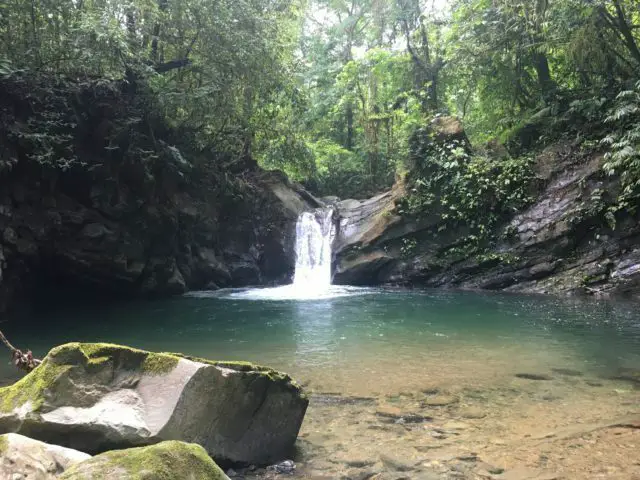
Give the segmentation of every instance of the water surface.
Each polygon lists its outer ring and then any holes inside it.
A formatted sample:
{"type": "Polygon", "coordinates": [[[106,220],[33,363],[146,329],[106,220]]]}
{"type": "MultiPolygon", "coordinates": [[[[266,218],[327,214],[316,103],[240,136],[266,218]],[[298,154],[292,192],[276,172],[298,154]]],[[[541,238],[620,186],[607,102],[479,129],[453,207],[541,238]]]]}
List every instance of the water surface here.
{"type": "MultiPolygon", "coordinates": [[[[637,456],[640,429],[615,426],[640,424],[640,317],[636,304],[525,296],[439,291],[416,291],[346,287],[310,288],[299,285],[274,289],[197,292],[179,298],[111,305],[39,306],[38,312],[2,326],[15,345],[31,348],[40,356],[53,346],[71,341],[120,343],[156,351],[177,351],[213,359],[255,361],[289,372],[311,393],[311,402],[297,444],[295,479],[399,478],[420,479],[494,479],[486,470],[511,472],[517,478],[620,479],[640,478],[637,456]]],[[[233,478],[273,479],[272,473],[258,469],[233,478]]],[[[0,379],[15,379],[18,375],[7,362],[0,365],[0,379]]]]}
{"type": "MultiPolygon", "coordinates": [[[[16,345],[27,346],[40,356],[53,346],[70,341],[121,343],[150,350],[175,351],[215,359],[255,361],[288,371],[316,388],[353,394],[382,394],[435,382],[474,384],[499,380],[521,372],[545,373],[554,368],[570,368],[595,376],[613,375],[622,369],[640,368],[640,318],[636,305],[544,297],[458,292],[341,288],[318,293],[318,299],[302,300],[286,287],[275,294],[270,290],[230,290],[214,292],[199,292],[173,299],[94,307],[80,306],[40,312],[30,319],[4,325],[5,333],[16,345]]],[[[5,375],[10,375],[7,365],[3,365],[5,375]]]]}

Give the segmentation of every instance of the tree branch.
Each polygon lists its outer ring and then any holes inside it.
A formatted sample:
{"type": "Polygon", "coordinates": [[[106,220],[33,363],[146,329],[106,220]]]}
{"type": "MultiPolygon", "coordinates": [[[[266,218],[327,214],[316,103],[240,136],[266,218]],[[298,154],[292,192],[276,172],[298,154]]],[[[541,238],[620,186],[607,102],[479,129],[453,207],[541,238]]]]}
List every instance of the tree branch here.
{"type": "Polygon", "coordinates": [[[28,350],[24,353],[19,349],[18,349],[11,344],[0,330],[0,341],[11,351],[12,357],[12,363],[18,368],[24,371],[30,372],[43,362],[42,361],[33,357],[32,351],[28,350]]]}
{"type": "Polygon", "coordinates": [[[616,11],[618,19],[618,23],[620,31],[625,40],[626,43],[629,50],[638,63],[640,64],[640,50],[630,29],[630,26],[623,8],[619,0],[614,0],[614,4],[616,11]]]}
{"type": "Polygon", "coordinates": [[[598,8],[598,13],[608,27],[613,30],[616,35],[621,38],[623,43],[635,61],[640,63],[640,50],[637,45],[629,24],[627,21],[626,16],[622,7],[618,0],[613,1],[616,11],[616,17],[607,11],[606,7],[600,5],[598,8]]]}
{"type": "Polygon", "coordinates": [[[406,19],[402,20],[405,33],[406,43],[406,47],[414,62],[423,72],[427,73],[430,71],[427,67],[422,61],[411,46],[410,35],[410,30],[406,19]]]}
{"type": "Polygon", "coordinates": [[[184,57],[180,59],[176,59],[156,65],[154,70],[158,73],[165,73],[169,71],[190,66],[193,62],[188,58],[199,36],[200,31],[198,31],[188,46],[184,57]]]}

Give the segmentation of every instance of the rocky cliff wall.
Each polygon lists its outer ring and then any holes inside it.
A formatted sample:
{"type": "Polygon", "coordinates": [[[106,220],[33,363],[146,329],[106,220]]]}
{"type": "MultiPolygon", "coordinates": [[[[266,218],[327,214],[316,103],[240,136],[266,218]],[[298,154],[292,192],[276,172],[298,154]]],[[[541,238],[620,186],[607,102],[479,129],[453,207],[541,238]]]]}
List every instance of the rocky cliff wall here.
{"type": "Polygon", "coordinates": [[[543,293],[579,293],[604,296],[617,295],[640,296],[640,226],[637,215],[622,215],[616,225],[610,225],[599,205],[605,205],[617,196],[618,182],[617,178],[604,176],[601,169],[603,155],[597,152],[585,153],[576,144],[558,143],[547,148],[535,158],[535,170],[540,189],[531,205],[502,222],[494,235],[495,241],[482,253],[462,254],[455,248],[468,233],[465,225],[444,229],[440,228],[445,222],[438,211],[415,217],[398,214],[397,202],[405,195],[403,186],[397,185],[393,190],[363,202],[349,200],[336,203],[341,228],[336,242],[335,282],[347,284],[395,284],[430,287],[445,287],[543,293]]]}
{"type": "Polygon", "coordinates": [[[212,151],[196,151],[179,136],[151,117],[146,105],[121,93],[117,84],[57,81],[19,77],[0,81],[0,311],[6,310],[14,299],[68,286],[80,298],[83,293],[123,296],[180,294],[188,289],[251,285],[286,281],[293,274],[295,222],[300,211],[315,207],[315,200],[281,174],[263,172],[248,160],[229,159],[212,151]]]}

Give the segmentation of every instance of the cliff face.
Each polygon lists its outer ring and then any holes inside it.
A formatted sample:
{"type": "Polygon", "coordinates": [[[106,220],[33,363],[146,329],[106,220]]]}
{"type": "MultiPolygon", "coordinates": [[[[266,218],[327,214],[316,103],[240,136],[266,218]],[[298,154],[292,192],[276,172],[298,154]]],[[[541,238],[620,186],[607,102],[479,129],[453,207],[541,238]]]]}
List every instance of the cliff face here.
{"type": "MultiPolygon", "coordinates": [[[[83,293],[129,296],[176,294],[190,289],[284,283],[294,274],[295,221],[302,211],[320,207],[320,202],[278,172],[263,172],[247,157],[234,158],[212,150],[194,149],[183,138],[189,137],[153,118],[142,94],[131,97],[116,84],[93,82],[55,82],[18,77],[0,81],[0,311],[6,310],[17,297],[68,286],[77,297],[83,293]]],[[[464,224],[445,228],[442,212],[434,210],[417,217],[399,214],[398,202],[407,196],[405,183],[399,181],[391,190],[365,201],[347,200],[336,203],[337,234],[334,246],[334,282],[345,284],[397,284],[436,287],[473,288],[530,292],[576,292],[600,295],[625,294],[637,297],[640,293],[640,225],[637,215],[626,215],[611,226],[593,198],[601,198],[604,204],[617,196],[618,179],[601,174],[602,154],[585,154],[575,145],[557,143],[537,156],[535,167],[539,188],[533,203],[499,223],[492,245],[481,253],[461,253],[460,243],[470,232],[464,224]]],[[[442,118],[433,142],[448,142],[453,138],[468,148],[464,134],[457,123],[442,118]]]]}
{"type": "Polygon", "coordinates": [[[195,288],[250,285],[285,281],[293,274],[295,222],[299,212],[316,206],[315,200],[280,174],[262,172],[247,159],[229,161],[214,152],[192,151],[181,139],[148,116],[148,111],[120,91],[117,86],[78,82],[59,84],[17,78],[1,81],[0,92],[0,311],[5,310],[17,295],[30,293],[33,288],[52,288],[67,284],[77,291],[127,296],[172,294],[195,288]]]}
{"type": "Polygon", "coordinates": [[[640,296],[640,226],[636,215],[627,215],[614,226],[609,225],[601,210],[594,209],[594,198],[612,199],[616,197],[619,184],[616,178],[603,176],[601,169],[602,154],[582,154],[574,144],[556,144],[543,151],[535,160],[535,169],[541,188],[533,204],[509,218],[505,218],[495,235],[496,241],[487,251],[476,255],[450,254],[461,239],[468,233],[465,225],[439,232],[443,219],[437,210],[415,219],[397,214],[396,202],[406,193],[400,184],[391,191],[364,202],[344,201],[336,204],[341,226],[336,244],[335,282],[362,284],[395,284],[544,293],[581,293],[599,295],[617,295],[640,296]]]}

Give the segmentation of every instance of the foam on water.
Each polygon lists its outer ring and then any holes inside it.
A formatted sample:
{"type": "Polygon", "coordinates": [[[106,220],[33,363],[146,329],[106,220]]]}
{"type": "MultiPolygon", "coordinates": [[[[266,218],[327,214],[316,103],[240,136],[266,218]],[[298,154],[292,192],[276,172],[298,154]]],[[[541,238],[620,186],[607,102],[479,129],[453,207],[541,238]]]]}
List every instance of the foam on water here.
{"type": "Polygon", "coordinates": [[[338,286],[331,285],[326,288],[315,290],[300,288],[294,284],[271,288],[229,289],[225,289],[214,291],[206,291],[188,292],[185,296],[200,298],[238,299],[249,300],[271,300],[276,301],[287,300],[314,301],[345,297],[364,295],[376,293],[378,290],[371,288],[347,286],[338,286]]]}

